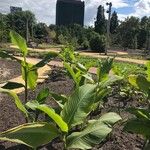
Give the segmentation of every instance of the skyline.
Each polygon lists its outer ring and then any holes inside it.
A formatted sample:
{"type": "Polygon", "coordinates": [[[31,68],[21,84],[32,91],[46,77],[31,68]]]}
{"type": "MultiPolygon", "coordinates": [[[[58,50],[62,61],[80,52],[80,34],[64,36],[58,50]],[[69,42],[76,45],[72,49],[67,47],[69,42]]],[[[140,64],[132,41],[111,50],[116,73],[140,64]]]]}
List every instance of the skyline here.
{"type": "MultiPolygon", "coordinates": [[[[34,0],[15,0],[15,2],[12,0],[0,0],[0,12],[4,13],[8,13],[10,10],[10,6],[15,6],[24,8],[22,9],[24,10],[28,10],[32,11],[35,15],[37,19],[38,22],[43,22],[49,25],[50,24],[55,24],[56,10],[56,0],[40,0],[42,1],[34,0]]],[[[118,14],[119,19],[122,20],[129,16],[141,17],[147,15],[145,16],[150,16],[150,0],[111,0],[112,4],[113,4],[112,11],[114,11],[115,10],[118,14]]],[[[84,19],[85,25],[93,25],[94,21],[95,16],[96,18],[97,11],[97,7],[100,5],[104,5],[104,6],[107,11],[107,6],[104,4],[107,2],[111,2],[107,0],[85,0],[85,21],[84,19]]]]}

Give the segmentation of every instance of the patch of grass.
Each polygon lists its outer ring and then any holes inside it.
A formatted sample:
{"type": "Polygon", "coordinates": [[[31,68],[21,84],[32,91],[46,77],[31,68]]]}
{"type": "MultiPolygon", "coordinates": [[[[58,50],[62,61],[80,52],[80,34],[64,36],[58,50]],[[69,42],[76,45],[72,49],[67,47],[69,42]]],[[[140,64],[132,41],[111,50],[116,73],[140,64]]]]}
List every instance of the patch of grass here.
{"type": "MultiPolygon", "coordinates": [[[[125,62],[115,61],[114,62],[113,66],[119,70],[121,72],[123,73],[121,74],[127,75],[135,73],[140,73],[144,71],[145,70],[144,65],[140,65],[132,63],[125,62]]],[[[79,62],[87,66],[98,67],[98,60],[104,60],[104,58],[99,59],[97,58],[93,58],[85,56],[79,56],[79,62]]]]}
{"type": "Polygon", "coordinates": [[[43,44],[39,44],[38,47],[39,49],[43,49],[56,48],[62,48],[63,46],[64,45],[52,44],[41,43],[43,44]]]}

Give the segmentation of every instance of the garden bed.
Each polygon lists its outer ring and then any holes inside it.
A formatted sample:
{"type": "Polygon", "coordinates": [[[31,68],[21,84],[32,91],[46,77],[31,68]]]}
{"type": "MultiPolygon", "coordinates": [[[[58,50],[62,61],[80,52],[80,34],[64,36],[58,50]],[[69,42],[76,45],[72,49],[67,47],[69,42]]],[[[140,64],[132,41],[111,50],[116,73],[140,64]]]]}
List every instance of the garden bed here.
{"type": "MultiPolygon", "coordinates": [[[[113,131],[111,135],[102,143],[92,148],[92,150],[142,150],[144,144],[144,140],[139,136],[135,134],[127,133],[122,131],[123,125],[119,125],[121,124],[115,126],[113,131]]],[[[57,69],[56,69],[52,71],[52,73],[49,79],[48,79],[43,83],[38,85],[36,90],[34,92],[30,91],[28,97],[29,100],[33,100],[37,94],[40,89],[47,88],[47,87],[52,91],[61,94],[70,94],[73,89],[74,85],[72,80],[65,76],[61,70],[57,69]]],[[[16,126],[26,122],[25,121],[23,115],[18,111],[10,98],[4,94],[0,94],[0,121],[1,119],[0,126],[0,132],[5,130],[16,126]]],[[[131,106],[135,106],[133,107],[139,106],[138,97],[134,97],[134,99],[125,99],[121,98],[118,93],[117,86],[114,86],[113,93],[111,93],[105,101],[104,107],[100,109],[100,111],[95,114],[92,114],[88,117],[93,118],[100,116],[100,115],[109,111],[120,112],[120,114],[124,119],[130,117],[128,113],[124,111],[127,108],[131,106]]],[[[45,148],[40,148],[40,150],[63,150],[63,143],[57,139],[55,139],[52,143],[48,144],[45,148]]],[[[4,143],[0,143],[0,150],[27,150],[29,149],[24,146],[19,147],[21,148],[13,147],[15,148],[11,147],[17,144],[7,143],[9,142],[2,142],[4,143]]],[[[52,106],[56,105],[52,100],[50,97],[47,102],[49,104],[52,106]]],[[[23,100],[24,98],[24,94],[22,93],[18,96],[23,100]]],[[[145,104],[140,104],[143,105],[145,104]]]]}
{"type": "Polygon", "coordinates": [[[6,81],[14,78],[19,76],[20,74],[21,76],[21,72],[20,69],[21,71],[20,67],[21,67],[19,63],[15,61],[3,59],[0,59],[0,83],[2,83],[6,81]]]}

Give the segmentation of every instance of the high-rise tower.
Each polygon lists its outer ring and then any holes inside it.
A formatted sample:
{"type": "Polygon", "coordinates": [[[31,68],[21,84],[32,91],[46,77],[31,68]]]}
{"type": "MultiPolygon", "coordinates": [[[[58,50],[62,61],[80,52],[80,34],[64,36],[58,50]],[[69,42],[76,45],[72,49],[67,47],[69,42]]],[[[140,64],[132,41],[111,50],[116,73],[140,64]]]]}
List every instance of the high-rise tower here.
{"type": "Polygon", "coordinates": [[[83,1],[79,0],[57,0],[56,9],[56,25],[65,25],[74,24],[78,24],[82,26],[84,25],[84,6],[85,6],[83,1]]]}

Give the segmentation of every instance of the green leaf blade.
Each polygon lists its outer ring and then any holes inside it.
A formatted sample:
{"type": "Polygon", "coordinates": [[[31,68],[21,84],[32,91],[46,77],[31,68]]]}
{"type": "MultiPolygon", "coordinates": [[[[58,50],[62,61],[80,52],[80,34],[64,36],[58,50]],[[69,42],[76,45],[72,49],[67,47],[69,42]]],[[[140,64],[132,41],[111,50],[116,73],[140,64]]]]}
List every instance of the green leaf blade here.
{"type": "Polygon", "coordinates": [[[3,93],[10,94],[8,95],[12,96],[18,109],[24,113],[26,117],[28,117],[28,113],[26,109],[17,95],[13,92],[12,91],[0,88],[0,92],[3,93]]]}
{"type": "Polygon", "coordinates": [[[97,86],[95,85],[89,84],[85,84],[87,85],[82,86],[78,89],[75,90],[75,91],[68,100],[64,106],[62,111],[61,114],[61,115],[63,119],[68,125],[70,127],[72,127],[78,124],[82,123],[87,116],[88,114],[91,110],[91,108],[94,102],[95,95],[95,91],[97,86]]]}
{"type": "Polygon", "coordinates": [[[31,123],[29,124],[25,124],[9,130],[1,133],[0,136],[0,140],[3,140],[13,142],[24,144],[30,147],[35,148],[39,147],[40,146],[48,143],[52,140],[58,136],[59,136],[59,133],[56,127],[51,124],[45,123],[31,123]]]}
{"type": "Polygon", "coordinates": [[[21,37],[18,33],[14,31],[10,31],[10,34],[11,40],[14,45],[18,46],[18,47],[21,51],[24,57],[25,56],[26,56],[28,52],[26,41],[23,37],[21,37]]]}
{"type": "Polygon", "coordinates": [[[43,105],[39,105],[37,101],[32,101],[34,102],[29,102],[26,104],[29,108],[33,109],[37,109],[40,110],[46,114],[55,121],[55,122],[60,128],[63,132],[68,132],[68,126],[63,120],[61,117],[61,115],[60,117],[57,113],[56,114],[54,110],[46,105],[42,104],[43,105]]]}
{"type": "Polygon", "coordinates": [[[113,125],[118,121],[122,118],[121,117],[115,113],[108,113],[104,115],[97,120],[95,120],[88,124],[88,125],[83,131],[79,132],[75,132],[68,136],[67,139],[67,148],[71,148],[86,149],[90,149],[97,144],[98,144],[104,140],[112,130],[112,125],[113,125]]]}
{"type": "Polygon", "coordinates": [[[49,95],[49,89],[47,88],[45,89],[44,89],[41,91],[40,92],[37,97],[37,100],[39,104],[43,104],[46,100],[46,99],[49,95]]]}
{"type": "Polygon", "coordinates": [[[9,82],[7,83],[3,86],[0,88],[12,90],[15,89],[24,87],[24,85],[20,83],[13,82],[9,82]]]}

